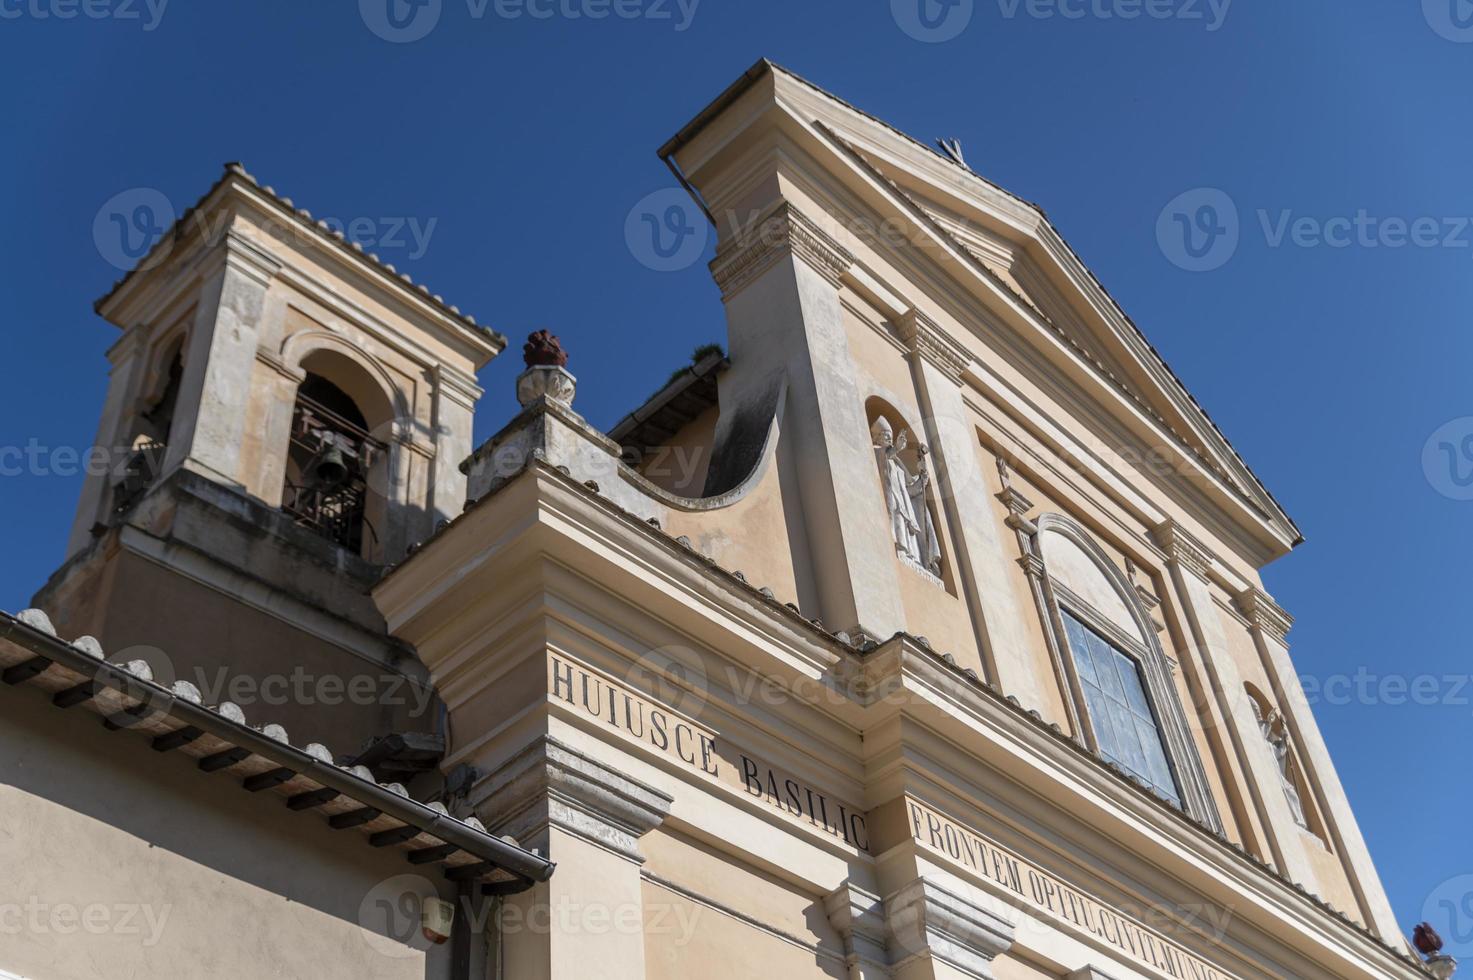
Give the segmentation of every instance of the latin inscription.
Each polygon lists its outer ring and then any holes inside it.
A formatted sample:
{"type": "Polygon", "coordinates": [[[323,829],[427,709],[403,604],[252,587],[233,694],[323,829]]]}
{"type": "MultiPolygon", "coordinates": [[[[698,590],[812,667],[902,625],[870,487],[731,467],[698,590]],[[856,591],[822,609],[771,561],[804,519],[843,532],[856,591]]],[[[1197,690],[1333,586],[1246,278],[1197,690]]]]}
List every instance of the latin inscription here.
{"type": "Polygon", "coordinates": [[[1167,976],[1184,980],[1233,980],[1230,976],[1183,948],[1090,897],[915,800],[907,799],[907,813],[915,842],[984,877],[1019,898],[1095,936],[1139,962],[1149,965],[1167,976]]]}
{"type": "Polygon", "coordinates": [[[663,709],[606,678],[565,659],[550,656],[549,691],[552,698],[633,740],[682,763],[685,767],[736,788],[792,819],[798,820],[858,850],[868,853],[869,835],[863,813],[787,773],[727,744],[719,746],[717,736],[674,712],[663,709]]]}

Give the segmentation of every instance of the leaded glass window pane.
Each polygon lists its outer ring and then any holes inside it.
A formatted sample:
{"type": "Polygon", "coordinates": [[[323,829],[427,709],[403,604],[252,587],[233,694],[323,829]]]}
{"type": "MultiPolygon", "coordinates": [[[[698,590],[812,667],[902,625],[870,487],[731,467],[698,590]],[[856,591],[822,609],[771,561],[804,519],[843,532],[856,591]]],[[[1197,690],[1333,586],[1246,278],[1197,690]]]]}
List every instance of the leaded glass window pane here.
{"type": "Polygon", "coordinates": [[[1131,773],[1178,806],[1182,805],[1164,748],[1156,718],[1147,695],[1139,662],[1068,612],[1061,611],[1069,647],[1085,697],[1095,737],[1101,756],[1131,773]]]}

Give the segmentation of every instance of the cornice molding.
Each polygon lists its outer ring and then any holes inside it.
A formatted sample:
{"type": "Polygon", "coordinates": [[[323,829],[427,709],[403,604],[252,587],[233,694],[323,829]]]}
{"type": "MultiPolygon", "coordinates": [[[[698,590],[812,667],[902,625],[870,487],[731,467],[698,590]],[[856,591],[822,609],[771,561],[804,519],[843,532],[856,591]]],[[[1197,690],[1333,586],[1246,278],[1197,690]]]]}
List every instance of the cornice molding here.
{"type": "Polygon", "coordinates": [[[281,272],[284,264],[259,244],[244,236],[232,225],[225,234],[223,263],[226,268],[241,273],[263,287],[267,287],[281,272]]]}
{"type": "Polygon", "coordinates": [[[858,976],[887,975],[887,925],[883,900],[878,896],[848,882],[824,898],[824,907],[827,918],[843,942],[846,966],[858,976]]]}
{"type": "Polygon", "coordinates": [[[1263,591],[1255,587],[1249,587],[1236,597],[1236,604],[1251,626],[1265,632],[1283,643],[1294,624],[1294,618],[1263,591]]]}
{"type": "MultiPolygon", "coordinates": [[[[1016,759],[1042,785],[1062,789],[1074,805],[1069,819],[1119,822],[1153,839],[1150,847],[1134,853],[1158,868],[1186,862],[1204,872],[1198,886],[1203,899],[1237,908],[1243,922],[1280,924],[1313,945],[1315,962],[1353,964],[1364,976],[1420,977],[1403,949],[1394,947],[1211,829],[1132,783],[1062,732],[985,685],[971,672],[902,633],[862,653],[836,641],[819,628],[708,560],[701,561],[663,532],[540,460],[529,471],[554,492],[563,516],[587,512],[588,519],[610,523],[606,535],[572,535],[580,543],[594,538],[625,549],[642,574],[725,587],[712,595],[738,590],[753,601],[723,608],[743,615],[745,627],[756,628],[804,670],[832,671],[848,696],[828,707],[864,731],[925,731],[974,753],[979,764],[995,768],[1016,759]],[[662,548],[634,548],[634,542],[665,542],[662,548]],[[918,722],[915,726],[891,725],[903,716],[918,722]],[[615,534],[613,524],[631,533],[615,534]]],[[[489,497],[447,529],[446,537],[479,533],[480,525],[461,526],[497,498],[489,497]]],[[[388,604],[391,622],[401,618],[418,593],[408,587],[388,604]]],[[[412,560],[385,581],[390,585],[415,566],[412,560]]],[[[650,615],[665,615],[670,611],[651,607],[650,615]]],[[[435,552],[426,547],[418,562],[435,552]]]]}
{"type": "Polygon", "coordinates": [[[970,352],[961,344],[945,333],[936,322],[917,309],[913,308],[906,312],[897,324],[898,332],[912,354],[920,357],[937,368],[949,380],[956,384],[961,384],[963,374],[973,358],[970,352]]]}
{"type": "Polygon", "coordinates": [[[758,278],[781,259],[790,256],[801,259],[834,286],[838,287],[844,273],[855,263],[855,257],[816,223],[787,201],[780,201],[758,220],[720,244],[709,268],[725,300],[729,299],[758,278]]]}
{"type": "Polygon", "coordinates": [[[884,899],[884,913],[891,940],[892,967],[897,973],[914,960],[935,959],[970,977],[986,980],[993,977],[991,961],[1012,947],[1015,927],[1004,918],[942,887],[932,879],[920,877],[884,899]]]}
{"type": "Polygon", "coordinates": [[[481,779],[471,793],[471,801],[481,819],[498,833],[509,833],[526,846],[534,846],[549,852],[549,829],[554,826],[641,865],[645,859],[637,847],[638,839],[662,823],[674,800],[668,794],[611,768],[551,736],[542,736],[517,753],[497,770],[481,779]]]}

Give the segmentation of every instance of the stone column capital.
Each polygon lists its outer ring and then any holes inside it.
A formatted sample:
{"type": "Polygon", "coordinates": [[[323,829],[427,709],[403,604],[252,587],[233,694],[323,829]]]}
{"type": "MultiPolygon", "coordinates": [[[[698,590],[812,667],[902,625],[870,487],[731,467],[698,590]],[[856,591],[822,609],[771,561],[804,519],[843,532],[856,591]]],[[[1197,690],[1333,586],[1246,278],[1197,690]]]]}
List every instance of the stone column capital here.
{"type": "Polygon", "coordinates": [[[664,822],[674,799],[658,789],[619,772],[551,736],[541,736],[477,783],[469,796],[479,818],[496,833],[512,835],[522,845],[550,853],[549,831],[553,826],[639,864],[645,860],[637,847],[638,839],[664,822]]]}
{"type": "Polygon", "coordinates": [[[959,386],[964,371],[973,359],[971,352],[942,330],[936,322],[916,308],[910,308],[900,319],[896,325],[901,338],[910,349],[912,356],[920,358],[933,366],[949,380],[959,386]]]}
{"type": "Polygon", "coordinates": [[[911,961],[929,958],[940,961],[970,977],[988,980],[993,977],[991,961],[1012,947],[1015,927],[1008,920],[944,888],[933,880],[921,877],[884,899],[884,909],[891,942],[891,966],[898,970],[911,961]]]}
{"type": "Polygon", "coordinates": [[[1215,561],[1204,545],[1173,520],[1167,519],[1156,526],[1151,532],[1152,539],[1166,554],[1169,560],[1173,561],[1202,578],[1206,579],[1215,561]]]}
{"type": "Polygon", "coordinates": [[[814,221],[786,200],[777,203],[748,225],[732,229],[731,235],[719,245],[710,268],[724,299],[728,299],[754,281],[778,261],[790,255],[802,260],[836,287],[843,275],[855,263],[855,257],[814,221]]]}
{"type": "Polygon", "coordinates": [[[1254,628],[1260,630],[1282,643],[1286,642],[1287,635],[1294,623],[1293,617],[1273,600],[1271,596],[1256,587],[1250,587],[1236,596],[1236,605],[1254,628]]]}

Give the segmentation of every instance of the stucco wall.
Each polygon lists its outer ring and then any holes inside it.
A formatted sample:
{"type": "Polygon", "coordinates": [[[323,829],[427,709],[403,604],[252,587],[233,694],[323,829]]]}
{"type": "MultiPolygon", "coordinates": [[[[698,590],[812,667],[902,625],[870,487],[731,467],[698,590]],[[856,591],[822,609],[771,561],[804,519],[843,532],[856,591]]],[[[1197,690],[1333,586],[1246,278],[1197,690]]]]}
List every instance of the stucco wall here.
{"type": "Polygon", "coordinates": [[[11,689],[0,711],[0,738],[9,748],[0,763],[0,968],[34,980],[114,980],[119,977],[216,977],[246,980],[287,977],[406,980],[440,976],[446,951],[438,946],[431,956],[359,924],[372,921],[384,882],[409,870],[401,856],[371,849],[359,834],[335,833],[315,814],[289,812],[273,794],[249,795],[229,776],[203,774],[186,756],[154,753],[144,739],[127,732],[108,733],[93,714],[59,709],[31,690],[11,689]]]}

